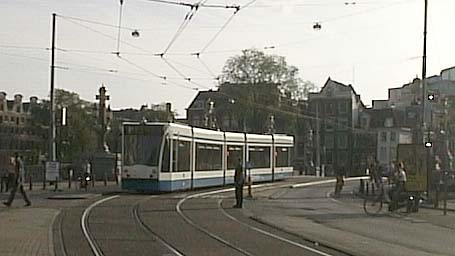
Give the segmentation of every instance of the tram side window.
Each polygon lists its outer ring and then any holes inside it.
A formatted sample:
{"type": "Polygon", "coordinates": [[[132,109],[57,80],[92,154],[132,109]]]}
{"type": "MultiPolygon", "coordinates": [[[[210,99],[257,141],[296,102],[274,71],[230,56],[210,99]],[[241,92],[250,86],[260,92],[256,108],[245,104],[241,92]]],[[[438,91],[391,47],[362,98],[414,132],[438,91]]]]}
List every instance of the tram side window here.
{"type": "Polygon", "coordinates": [[[285,167],[289,166],[290,160],[290,152],[291,152],[290,148],[286,147],[277,147],[276,150],[276,167],[285,167]]]}
{"type": "Polygon", "coordinates": [[[162,164],[161,172],[169,172],[170,162],[170,154],[169,139],[166,139],[163,151],[162,164]]]}
{"type": "Polygon", "coordinates": [[[190,171],[190,142],[187,141],[175,140],[173,142],[173,172],[177,172],[190,171]]]}
{"type": "Polygon", "coordinates": [[[243,152],[243,146],[240,146],[228,145],[228,149],[227,166],[228,169],[235,169],[238,163],[238,159],[240,158],[242,162],[244,153],[243,152]]]}
{"type": "Polygon", "coordinates": [[[221,145],[202,143],[196,143],[196,171],[203,171],[222,170],[222,154],[221,145]]]}
{"type": "Polygon", "coordinates": [[[270,147],[249,147],[249,161],[251,168],[270,168],[270,147]]]}

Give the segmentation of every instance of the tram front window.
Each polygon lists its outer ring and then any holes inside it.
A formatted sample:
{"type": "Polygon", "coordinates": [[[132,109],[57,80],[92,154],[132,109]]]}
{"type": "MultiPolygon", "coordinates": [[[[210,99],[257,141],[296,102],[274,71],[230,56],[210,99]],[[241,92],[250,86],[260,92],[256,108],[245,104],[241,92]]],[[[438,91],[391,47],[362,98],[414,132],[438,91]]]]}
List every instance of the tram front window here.
{"type": "Polygon", "coordinates": [[[137,165],[158,166],[161,140],[162,140],[162,126],[125,126],[125,135],[124,139],[125,147],[124,146],[125,154],[125,165],[137,165]]]}

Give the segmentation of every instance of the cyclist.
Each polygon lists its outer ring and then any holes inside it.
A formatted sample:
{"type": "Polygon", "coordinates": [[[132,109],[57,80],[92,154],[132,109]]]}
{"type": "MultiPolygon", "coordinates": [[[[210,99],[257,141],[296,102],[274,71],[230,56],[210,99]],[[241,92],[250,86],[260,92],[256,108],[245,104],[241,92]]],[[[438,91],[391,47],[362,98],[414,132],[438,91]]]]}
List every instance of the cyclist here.
{"type": "Polygon", "coordinates": [[[405,184],[407,180],[406,173],[406,171],[404,167],[404,164],[401,160],[398,165],[394,174],[394,182],[395,186],[393,190],[392,191],[392,200],[391,207],[388,208],[391,210],[395,210],[398,208],[398,204],[400,196],[405,190],[405,184]]]}

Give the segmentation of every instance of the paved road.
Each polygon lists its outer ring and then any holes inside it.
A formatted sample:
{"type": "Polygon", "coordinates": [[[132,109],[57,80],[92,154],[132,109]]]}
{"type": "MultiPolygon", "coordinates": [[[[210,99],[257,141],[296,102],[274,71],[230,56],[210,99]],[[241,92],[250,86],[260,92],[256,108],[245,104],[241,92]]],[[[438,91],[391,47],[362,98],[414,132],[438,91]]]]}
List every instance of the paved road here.
{"type": "Polygon", "coordinates": [[[46,250],[55,250],[55,255],[93,255],[93,250],[98,251],[100,255],[455,255],[455,213],[450,212],[448,216],[443,216],[441,211],[421,209],[419,213],[407,215],[385,213],[378,217],[372,217],[365,214],[362,208],[362,201],[351,193],[357,182],[348,182],[342,193],[341,198],[332,199],[333,183],[315,185],[291,189],[288,184],[299,182],[308,182],[315,178],[303,177],[272,185],[285,187],[264,187],[254,189],[254,199],[246,199],[244,209],[233,209],[234,200],[232,191],[221,193],[196,196],[209,190],[176,193],[160,195],[121,195],[114,197],[88,197],[83,200],[62,201],[34,198],[34,208],[14,208],[9,211],[0,212],[6,216],[32,216],[28,211],[43,215],[48,217],[41,219],[29,219],[31,225],[43,227],[32,231],[44,236],[31,235],[28,244],[41,246],[26,247],[14,242],[27,237],[27,222],[23,222],[25,228],[15,231],[16,239],[10,234],[3,234],[4,239],[14,247],[9,251],[0,246],[0,254],[46,255],[46,250]],[[46,226],[53,222],[52,239],[45,239],[45,234],[51,234],[46,226]],[[81,218],[85,215],[86,222],[81,224],[81,218]],[[36,241],[35,237],[43,237],[42,241],[36,241]],[[91,246],[87,239],[87,233],[92,242],[91,246]],[[81,227],[85,223],[86,234],[81,227]],[[41,248],[42,243],[49,246],[41,248]]]}
{"type": "Polygon", "coordinates": [[[333,185],[319,185],[296,189],[283,189],[262,194],[262,200],[251,201],[248,206],[254,216],[259,219],[305,237],[310,238],[323,244],[329,244],[341,250],[356,255],[455,255],[455,244],[454,215],[442,216],[442,211],[428,210],[422,210],[416,214],[392,214],[384,213],[378,217],[371,217],[363,212],[361,200],[352,194],[355,183],[351,182],[344,190],[341,198],[333,199],[330,194],[333,190],[333,185]]]}
{"type": "MultiPolygon", "coordinates": [[[[192,197],[199,192],[178,193],[150,196],[140,196],[122,195],[118,197],[112,198],[93,207],[88,206],[97,200],[90,201],[81,207],[67,210],[63,215],[60,226],[62,230],[60,239],[56,239],[62,245],[57,247],[63,249],[56,255],[88,255],[92,249],[81,229],[76,227],[79,219],[83,216],[87,209],[91,210],[86,214],[90,240],[94,242],[95,250],[105,255],[311,255],[344,255],[337,251],[319,246],[305,240],[298,236],[290,234],[252,220],[245,214],[248,210],[233,209],[233,192],[224,193],[200,197],[192,197]]],[[[284,182],[276,185],[284,185],[284,182]]]]}

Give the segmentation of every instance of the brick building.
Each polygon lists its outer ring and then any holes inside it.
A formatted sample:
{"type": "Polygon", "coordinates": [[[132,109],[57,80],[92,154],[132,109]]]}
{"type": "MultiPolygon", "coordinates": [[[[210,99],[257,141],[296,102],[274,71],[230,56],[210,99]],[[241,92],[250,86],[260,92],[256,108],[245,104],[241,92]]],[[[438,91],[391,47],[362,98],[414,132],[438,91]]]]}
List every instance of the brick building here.
{"type": "Polygon", "coordinates": [[[39,164],[39,156],[45,152],[45,147],[43,130],[35,128],[31,124],[31,118],[32,109],[39,104],[37,97],[31,97],[29,102],[23,102],[23,96],[19,94],[14,95],[13,99],[9,100],[8,101],[6,92],[0,92],[0,166],[5,166],[7,160],[17,152],[22,154],[27,164],[39,164]]]}

